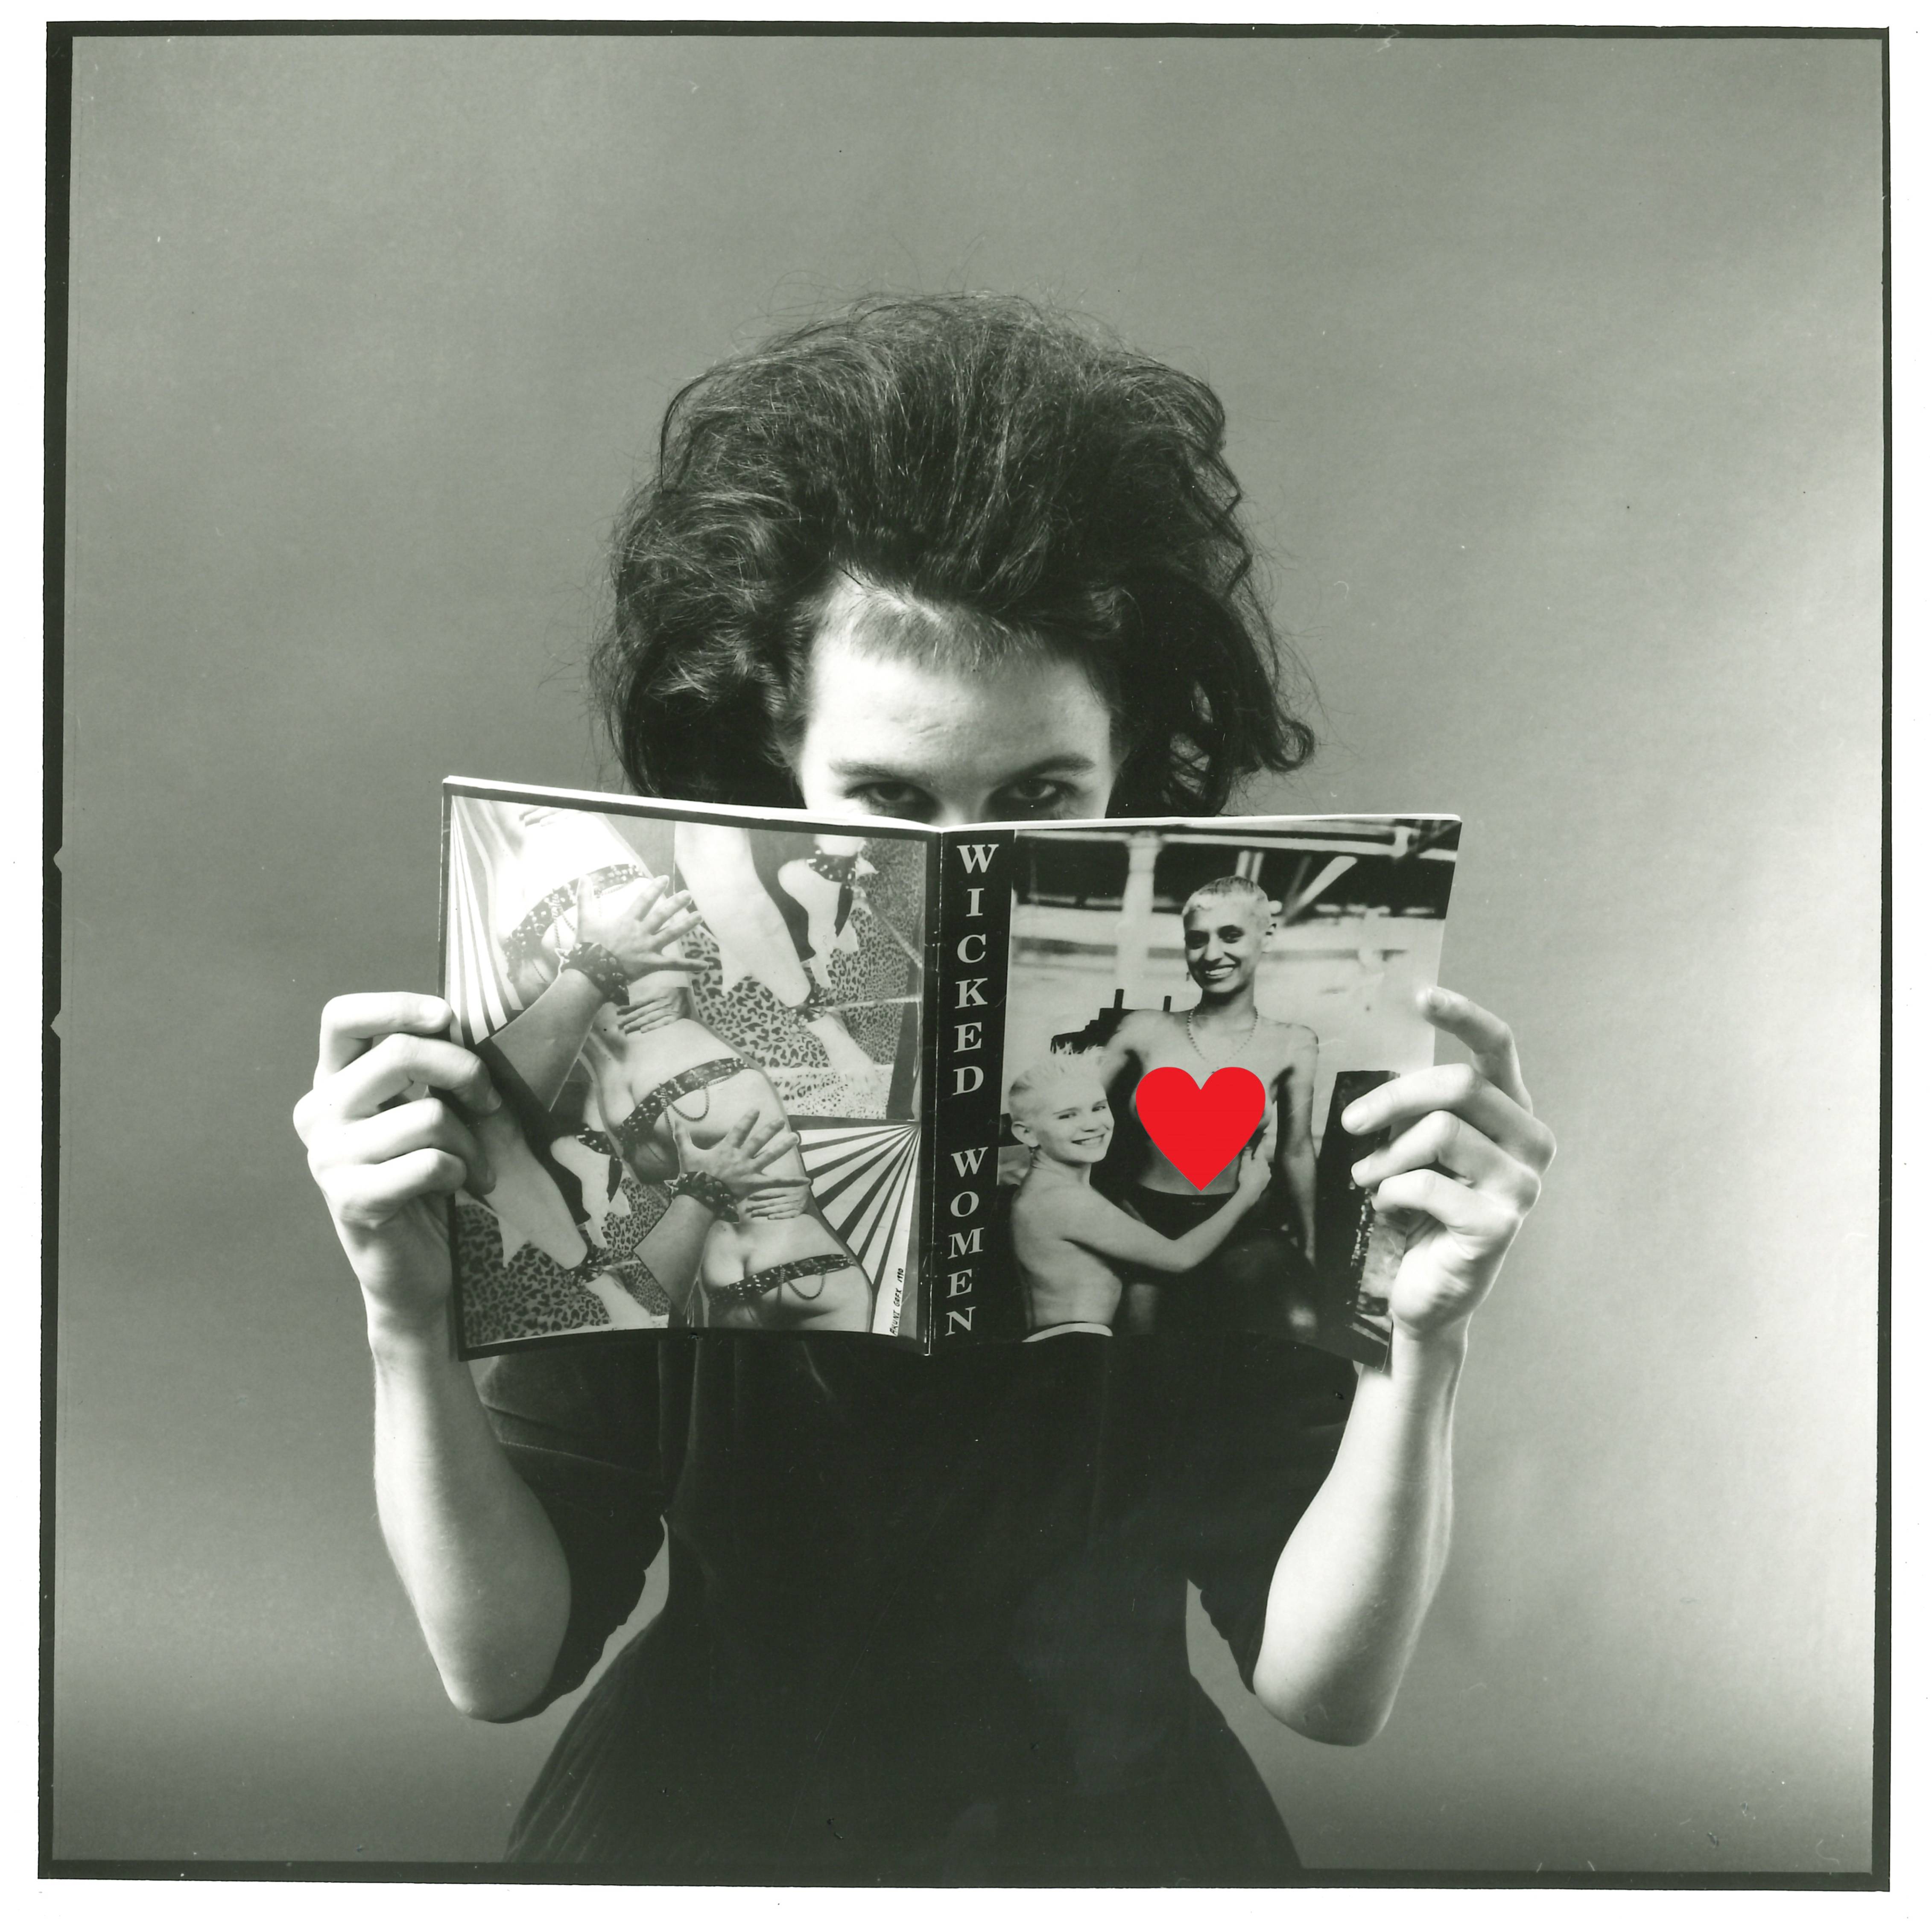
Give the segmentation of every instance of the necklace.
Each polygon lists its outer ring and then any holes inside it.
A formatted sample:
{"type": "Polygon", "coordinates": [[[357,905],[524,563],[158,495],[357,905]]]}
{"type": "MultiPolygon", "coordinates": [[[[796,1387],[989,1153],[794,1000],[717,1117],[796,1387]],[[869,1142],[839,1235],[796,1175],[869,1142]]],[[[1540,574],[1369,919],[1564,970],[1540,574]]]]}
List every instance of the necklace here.
{"type": "MultiPolygon", "coordinates": [[[[1186,1013],[1185,1024],[1190,1044],[1204,1062],[1212,1067],[1217,1065],[1201,1046],[1196,1031],[1195,1020],[1196,1010],[1191,1009],[1186,1013]]],[[[1229,1054],[1226,1061],[1218,1064],[1226,1065],[1240,1057],[1251,1044],[1258,1024],[1259,1015],[1258,1008],[1252,1011],[1250,1025],[1242,1043],[1229,1054]]]]}

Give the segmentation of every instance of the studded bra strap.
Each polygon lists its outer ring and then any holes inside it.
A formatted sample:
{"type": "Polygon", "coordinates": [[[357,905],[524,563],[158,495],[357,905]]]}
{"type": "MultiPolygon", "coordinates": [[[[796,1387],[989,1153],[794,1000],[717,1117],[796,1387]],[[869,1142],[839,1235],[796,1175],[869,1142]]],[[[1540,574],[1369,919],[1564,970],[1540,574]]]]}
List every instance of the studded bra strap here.
{"type": "Polygon", "coordinates": [[[628,1116],[612,1130],[612,1137],[621,1150],[627,1152],[644,1143],[662,1113],[677,1099],[750,1070],[752,1064],[740,1056],[730,1056],[699,1063],[669,1077],[646,1094],[628,1116]]]}

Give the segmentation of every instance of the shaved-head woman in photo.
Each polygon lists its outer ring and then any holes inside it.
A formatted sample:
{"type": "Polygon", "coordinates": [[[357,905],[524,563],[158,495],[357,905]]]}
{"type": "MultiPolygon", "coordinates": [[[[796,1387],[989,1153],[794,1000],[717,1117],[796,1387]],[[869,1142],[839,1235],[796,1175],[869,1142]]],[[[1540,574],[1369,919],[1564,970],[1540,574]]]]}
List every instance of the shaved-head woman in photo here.
{"type": "MultiPolygon", "coordinates": [[[[1449,1550],[1450,1418],[1468,1335],[1552,1156],[1502,1020],[1450,991],[1431,991],[1424,1011],[1474,1056],[1380,1086],[1343,1117],[1351,1133],[1392,1134],[1354,1173],[1408,1225],[1387,1369],[1370,1371],[1299,1345],[1214,1335],[1136,1341],[1096,1331],[924,1357],[880,1342],[718,1334],[538,1349],[471,1369],[454,1355],[445,1204],[485,1158],[472,1125],[497,1099],[482,1061],[449,1038],[446,1004],[408,992],[349,994],[323,1010],[320,1063],[296,1120],[364,1298],[376,1385],[376,1480],[385,1534],[452,1701],[489,1720],[526,1716],[579,1687],[666,1553],[669,1599],[584,1699],[517,1820],[509,1858],[529,1866],[662,1882],[1269,1884],[1298,1869],[1290,1836],[1256,1769],[1189,1671],[1184,1609],[1192,1582],[1253,1692],[1278,1719],[1318,1742],[1362,1743],[1385,1722],[1449,1550]]],[[[1299,766],[1314,742],[1287,710],[1214,393],[1088,326],[1012,299],[960,297],[863,304],[715,367],[671,402],[652,473],[625,507],[614,536],[613,606],[592,680],[628,779],[644,794],[945,823],[1219,811],[1243,777],[1299,766]]],[[[705,1186],[673,1203],[701,1215],[705,1186]]]]}

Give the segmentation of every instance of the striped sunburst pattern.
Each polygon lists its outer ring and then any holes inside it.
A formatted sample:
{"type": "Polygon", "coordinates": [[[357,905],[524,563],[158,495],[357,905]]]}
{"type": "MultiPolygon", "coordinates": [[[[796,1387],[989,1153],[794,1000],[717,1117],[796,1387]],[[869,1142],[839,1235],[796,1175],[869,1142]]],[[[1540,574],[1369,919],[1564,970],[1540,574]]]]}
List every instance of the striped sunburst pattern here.
{"type": "Polygon", "coordinates": [[[451,805],[445,991],[457,1016],[460,1038],[471,1046],[502,1026],[520,1008],[520,1001],[508,983],[490,929],[490,886],[494,877],[487,804],[458,798],[451,805]]]}
{"type": "Polygon", "coordinates": [[[902,1122],[855,1122],[799,1116],[793,1119],[815,1200],[828,1222],[855,1254],[876,1288],[873,1332],[889,1334],[910,1333],[915,1310],[909,1272],[917,1140],[916,1127],[902,1122]]]}

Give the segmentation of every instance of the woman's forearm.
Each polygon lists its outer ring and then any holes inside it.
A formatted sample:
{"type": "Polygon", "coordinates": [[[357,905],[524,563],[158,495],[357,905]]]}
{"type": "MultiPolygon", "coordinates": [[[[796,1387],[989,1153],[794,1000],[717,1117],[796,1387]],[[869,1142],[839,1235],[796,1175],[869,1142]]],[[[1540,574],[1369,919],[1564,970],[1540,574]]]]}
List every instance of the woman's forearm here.
{"type": "Polygon", "coordinates": [[[1312,1143],[1304,1140],[1290,1149],[1286,1158],[1285,1181],[1302,1233],[1304,1254],[1312,1260],[1316,1256],[1316,1200],[1317,1174],[1316,1156],[1312,1143]]]}
{"type": "Polygon", "coordinates": [[[1258,1191],[1237,1188],[1213,1215],[1167,1244],[1169,1251],[1162,1258],[1149,1264],[1155,1272],[1171,1275],[1185,1273],[1198,1267],[1217,1251],[1258,1198],[1258,1191]]]}
{"type": "Polygon", "coordinates": [[[541,1505],[514,1470],[491,1430],[466,1365],[456,1358],[446,1329],[372,1326],[370,1335],[375,1376],[375,1482],[384,1536],[452,1703],[481,1719],[506,1719],[530,1705],[547,1683],[562,1641],[570,1606],[570,1581],[561,1545],[541,1505]]]}
{"type": "Polygon", "coordinates": [[[638,1255],[680,1311],[688,1316],[703,1251],[716,1216],[692,1196],[675,1195],[665,1212],[638,1245],[638,1255]]]}
{"type": "Polygon", "coordinates": [[[573,969],[562,969],[531,1005],[489,1037],[480,1050],[487,1059],[492,1050],[500,1054],[547,1109],[555,1102],[590,1034],[592,1021],[604,999],[602,990],[584,974],[573,969]]]}
{"type": "Polygon", "coordinates": [[[1314,1740],[1352,1744],[1369,1740],[1385,1722],[1448,1557],[1451,1519],[1451,1430],[1454,1396],[1466,1350],[1466,1327],[1424,1344],[1396,1331],[1388,1370],[1363,1371],[1335,1464],[1280,1555],[1271,1584],[1254,1690],[1274,1716],[1314,1740]]]}

